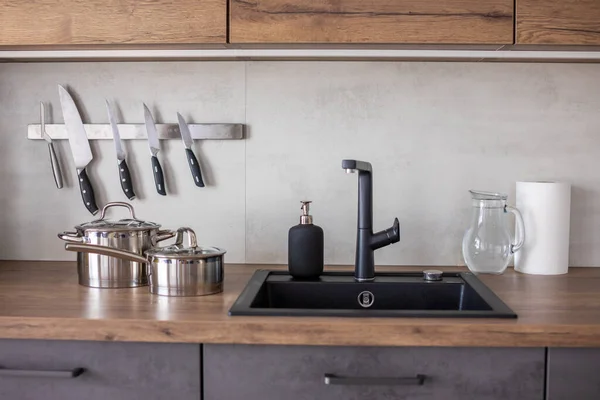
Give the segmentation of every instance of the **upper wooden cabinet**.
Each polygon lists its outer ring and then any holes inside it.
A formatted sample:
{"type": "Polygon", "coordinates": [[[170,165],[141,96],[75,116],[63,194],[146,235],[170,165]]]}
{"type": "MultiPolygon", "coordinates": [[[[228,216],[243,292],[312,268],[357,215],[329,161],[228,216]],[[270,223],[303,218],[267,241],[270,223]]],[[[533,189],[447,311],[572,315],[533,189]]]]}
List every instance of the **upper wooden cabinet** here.
{"type": "Polygon", "coordinates": [[[230,42],[235,43],[412,43],[435,44],[513,44],[513,0],[320,0],[230,0],[230,42]]]}
{"type": "Polygon", "coordinates": [[[600,45],[600,0],[517,0],[516,27],[516,44],[586,45],[600,45]]]}
{"type": "Polygon", "coordinates": [[[86,45],[109,44],[163,44],[226,43],[226,0],[182,0],[176,1],[158,0],[0,0],[0,45],[86,45]]]}

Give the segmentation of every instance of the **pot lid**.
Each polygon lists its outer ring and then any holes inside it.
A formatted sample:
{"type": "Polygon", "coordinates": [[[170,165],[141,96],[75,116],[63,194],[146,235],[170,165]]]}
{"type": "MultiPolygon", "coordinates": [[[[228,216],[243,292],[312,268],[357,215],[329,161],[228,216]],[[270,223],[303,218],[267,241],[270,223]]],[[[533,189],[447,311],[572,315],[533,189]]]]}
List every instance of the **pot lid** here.
{"type": "Polygon", "coordinates": [[[133,208],[130,204],[122,202],[112,202],[105,205],[102,210],[100,218],[93,221],[80,224],[75,227],[77,230],[96,231],[139,231],[151,229],[156,229],[160,228],[160,225],[152,222],[140,220],[136,218],[133,208]],[[105,219],[105,214],[107,209],[112,207],[126,207],[130,212],[131,218],[116,220],[109,220],[105,219]]]}
{"type": "Polygon", "coordinates": [[[145,255],[157,257],[175,259],[201,259],[220,256],[226,253],[226,251],[217,247],[205,246],[198,246],[195,232],[190,228],[185,227],[177,229],[176,243],[173,245],[161,248],[154,248],[145,252],[145,255]],[[187,232],[188,240],[188,246],[183,246],[183,234],[187,232]]]}

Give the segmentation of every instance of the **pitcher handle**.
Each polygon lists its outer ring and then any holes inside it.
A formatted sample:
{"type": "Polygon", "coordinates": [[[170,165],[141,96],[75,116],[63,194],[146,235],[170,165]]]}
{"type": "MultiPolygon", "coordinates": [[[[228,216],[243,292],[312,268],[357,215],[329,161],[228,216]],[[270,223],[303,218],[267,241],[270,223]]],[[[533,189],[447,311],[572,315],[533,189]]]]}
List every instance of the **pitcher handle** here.
{"type": "Polygon", "coordinates": [[[519,250],[520,250],[524,243],[525,239],[525,230],[523,218],[520,212],[517,208],[507,205],[505,207],[505,212],[510,212],[515,215],[516,227],[515,244],[511,244],[511,248],[510,249],[512,255],[519,250]]]}

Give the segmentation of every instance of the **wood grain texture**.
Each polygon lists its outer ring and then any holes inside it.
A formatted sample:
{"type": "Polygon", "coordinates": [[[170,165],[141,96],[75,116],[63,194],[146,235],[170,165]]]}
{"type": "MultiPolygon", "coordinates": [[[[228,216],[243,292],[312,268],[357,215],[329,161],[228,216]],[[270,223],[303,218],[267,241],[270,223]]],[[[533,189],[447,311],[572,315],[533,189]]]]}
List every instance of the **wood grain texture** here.
{"type": "Polygon", "coordinates": [[[230,43],[433,43],[456,44],[511,44],[513,40],[513,2],[509,0],[455,0],[429,1],[407,0],[324,0],[320,1],[304,0],[230,0],[230,43]]]}
{"type": "Polygon", "coordinates": [[[523,44],[585,45],[600,45],[600,0],[517,0],[516,23],[516,44],[523,44]]]}
{"type": "Polygon", "coordinates": [[[30,1],[14,0],[0,0],[0,45],[12,45],[16,46],[37,45],[162,44],[197,43],[226,43],[226,0],[181,0],[176,2],[164,0],[34,0],[30,1]]]}
{"type": "MultiPolygon", "coordinates": [[[[481,279],[520,316],[517,320],[474,319],[356,318],[228,317],[227,312],[256,268],[272,269],[276,266],[258,265],[227,265],[225,269],[225,293],[203,297],[176,298],[150,295],[147,288],[125,289],[95,289],[78,286],[75,263],[1,261],[0,266],[0,338],[14,338],[153,342],[220,343],[302,345],[435,346],[574,347],[600,347],[600,268],[573,268],[565,276],[536,276],[519,274],[511,270],[500,276],[482,275],[481,279]]],[[[420,271],[427,267],[377,268],[381,271],[388,270],[420,271]]],[[[455,271],[460,268],[444,268],[455,271]]]]}

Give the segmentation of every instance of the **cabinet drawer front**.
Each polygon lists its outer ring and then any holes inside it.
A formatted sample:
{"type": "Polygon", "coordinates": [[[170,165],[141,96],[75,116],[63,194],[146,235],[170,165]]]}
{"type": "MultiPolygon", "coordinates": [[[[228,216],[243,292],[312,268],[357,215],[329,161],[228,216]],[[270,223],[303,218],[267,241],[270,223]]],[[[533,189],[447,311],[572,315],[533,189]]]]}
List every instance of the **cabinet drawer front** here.
{"type": "Polygon", "coordinates": [[[600,399],[600,380],[599,376],[600,366],[600,349],[550,348],[548,351],[548,359],[547,400],[595,400],[600,399]]]}
{"type": "Polygon", "coordinates": [[[200,345],[136,343],[49,341],[25,340],[0,340],[0,399],[41,400],[83,399],[90,400],[129,400],[133,399],[156,400],[175,398],[179,400],[200,400],[200,345]],[[83,368],[84,372],[75,378],[64,375],[78,368],[83,368]]]}
{"type": "Polygon", "coordinates": [[[445,1],[389,0],[338,0],[311,1],[307,0],[231,0],[230,11],[230,39],[232,43],[433,43],[456,44],[513,44],[513,19],[514,3],[510,0],[467,0],[445,1]]]}
{"type": "Polygon", "coordinates": [[[393,348],[229,345],[204,345],[204,384],[206,400],[297,400],[304,399],[319,400],[342,399],[347,400],[370,399],[498,399],[541,400],[543,396],[544,349],[468,348],[393,348]],[[340,384],[325,384],[325,374],[352,379],[340,384]],[[415,378],[420,374],[426,375],[422,386],[415,378]],[[388,381],[381,378],[396,378],[388,381]]]}
{"type": "Polygon", "coordinates": [[[566,45],[600,45],[600,2],[596,0],[578,0],[574,1],[562,0],[519,0],[517,3],[516,44],[543,44],[566,45]]]}
{"type": "Polygon", "coordinates": [[[169,44],[192,43],[226,43],[226,0],[186,0],[172,1],[158,0],[148,1],[126,0],[51,0],[39,1],[5,0],[0,2],[0,45],[85,45],[108,44],[169,44]]]}

